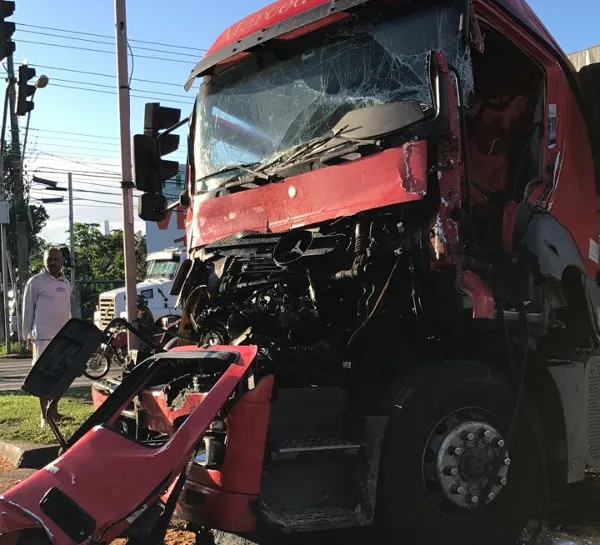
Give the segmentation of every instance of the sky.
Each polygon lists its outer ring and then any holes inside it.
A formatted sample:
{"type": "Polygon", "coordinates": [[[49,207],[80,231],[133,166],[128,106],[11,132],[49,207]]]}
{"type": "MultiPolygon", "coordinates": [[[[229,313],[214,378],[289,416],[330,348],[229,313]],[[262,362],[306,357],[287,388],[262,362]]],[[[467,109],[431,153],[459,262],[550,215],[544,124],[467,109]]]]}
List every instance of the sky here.
{"type": "MultiPolygon", "coordinates": [[[[114,50],[114,0],[16,0],[15,14],[9,19],[17,22],[15,62],[15,70],[23,61],[36,68],[37,76],[44,74],[50,78],[49,86],[36,92],[26,150],[26,168],[29,174],[53,180],[66,187],[68,170],[74,173],[74,221],[103,223],[108,219],[111,228],[122,228],[119,183],[120,173],[116,84],[116,62],[114,50]]],[[[182,118],[190,113],[197,85],[186,94],[183,85],[189,72],[220,32],[235,21],[268,4],[266,0],[169,0],[127,0],[128,36],[133,57],[128,59],[131,82],[131,135],[142,131],[144,103],[160,101],[162,105],[182,108],[182,118]]],[[[600,1],[591,0],[530,0],[530,4],[567,54],[600,43],[600,1]]],[[[65,203],[45,204],[51,219],[41,235],[53,243],[63,243],[67,236],[69,206],[65,203]]],[[[33,185],[31,195],[35,198],[60,195],[33,185]]],[[[171,158],[183,161],[185,156],[185,129],[181,129],[182,146],[171,158]]],[[[143,221],[136,219],[136,229],[144,231],[143,221]]],[[[22,140],[26,120],[23,116],[20,120],[22,140]]]]}

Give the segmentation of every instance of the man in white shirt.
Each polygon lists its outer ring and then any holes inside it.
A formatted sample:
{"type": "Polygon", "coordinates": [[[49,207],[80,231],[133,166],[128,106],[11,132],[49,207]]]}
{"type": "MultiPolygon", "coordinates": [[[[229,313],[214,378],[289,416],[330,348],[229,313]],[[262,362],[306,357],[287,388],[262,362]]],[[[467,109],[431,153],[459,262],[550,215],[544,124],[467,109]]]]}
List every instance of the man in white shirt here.
{"type": "MultiPolygon", "coordinates": [[[[50,248],[44,252],[44,261],[45,269],[30,278],[25,287],[23,299],[23,315],[22,326],[23,336],[27,341],[28,348],[32,350],[33,355],[32,366],[45,348],[71,317],[71,286],[67,278],[62,274],[63,260],[62,252],[57,248],[50,248]]],[[[43,409],[48,400],[40,399],[42,407],[42,426],[45,425],[43,409]]],[[[55,418],[60,418],[60,414],[55,413],[55,418]]]]}

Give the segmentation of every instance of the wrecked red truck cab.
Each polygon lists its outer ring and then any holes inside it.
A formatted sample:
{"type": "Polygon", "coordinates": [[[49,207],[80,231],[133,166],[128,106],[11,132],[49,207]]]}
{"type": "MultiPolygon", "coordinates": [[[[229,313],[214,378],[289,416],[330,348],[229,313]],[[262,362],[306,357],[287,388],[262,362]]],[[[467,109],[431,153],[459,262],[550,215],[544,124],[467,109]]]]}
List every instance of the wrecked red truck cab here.
{"type": "MultiPolygon", "coordinates": [[[[175,348],[160,358],[173,359],[124,405],[116,423],[129,439],[170,444],[217,399],[212,373],[177,362],[177,353],[254,351],[246,390],[198,427],[199,455],[183,452],[177,461],[181,488],[170,504],[207,543],[268,543],[287,535],[311,543],[326,530],[361,529],[382,541],[447,545],[534,543],[543,526],[548,503],[585,478],[586,468],[600,467],[600,417],[595,408],[600,368],[600,291],[596,279],[600,259],[596,197],[599,184],[598,64],[577,72],[524,0],[389,1],[381,0],[281,0],[226,29],[192,71],[185,87],[200,83],[191,117],[181,120],[180,110],[147,104],[144,133],[134,137],[136,182],[141,219],[156,221],[176,205],[186,216],[188,253],[172,285],[183,309],[175,348]],[[188,123],[188,179],[179,203],[168,204],[161,185],[177,168],[166,156],[177,146],[176,129],[188,123]]],[[[94,400],[99,414],[129,379],[126,373],[111,394],[111,385],[94,385],[94,400]]]]}

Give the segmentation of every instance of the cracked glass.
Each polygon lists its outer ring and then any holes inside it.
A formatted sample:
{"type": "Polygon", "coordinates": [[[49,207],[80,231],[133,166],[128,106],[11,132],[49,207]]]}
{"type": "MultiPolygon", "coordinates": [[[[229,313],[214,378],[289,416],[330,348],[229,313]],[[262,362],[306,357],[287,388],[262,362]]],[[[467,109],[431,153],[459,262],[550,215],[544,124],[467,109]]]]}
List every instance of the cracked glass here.
{"type": "Polygon", "coordinates": [[[266,163],[286,150],[326,135],[341,117],[350,110],[398,101],[418,101],[425,105],[432,105],[428,73],[428,57],[432,50],[443,50],[451,65],[461,77],[464,101],[469,99],[473,89],[469,48],[461,47],[461,16],[456,8],[439,6],[401,17],[338,25],[319,35],[318,43],[286,54],[274,49],[274,53],[258,55],[252,68],[238,71],[234,77],[223,74],[206,78],[200,88],[196,103],[193,149],[196,191],[212,191],[240,172],[233,165],[255,166],[266,163]]]}

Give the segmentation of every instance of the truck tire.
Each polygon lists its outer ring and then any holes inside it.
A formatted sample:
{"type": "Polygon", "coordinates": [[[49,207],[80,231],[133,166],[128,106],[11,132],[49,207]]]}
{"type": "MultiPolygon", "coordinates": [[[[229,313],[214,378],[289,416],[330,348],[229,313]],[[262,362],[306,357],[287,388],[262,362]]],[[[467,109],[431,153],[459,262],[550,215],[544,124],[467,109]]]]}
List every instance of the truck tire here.
{"type": "Polygon", "coordinates": [[[515,394],[504,379],[491,367],[465,362],[449,362],[434,365],[426,371],[421,370],[397,396],[389,421],[381,459],[378,502],[378,523],[386,542],[392,543],[439,545],[509,545],[534,544],[543,524],[547,503],[547,487],[543,448],[539,443],[535,418],[529,411],[520,410],[506,455],[507,459],[494,479],[494,487],[487,501],[478,496],[487,481],[486,472],[493,472],[499,449],[505,439],[514,408],[515,394]]]}

